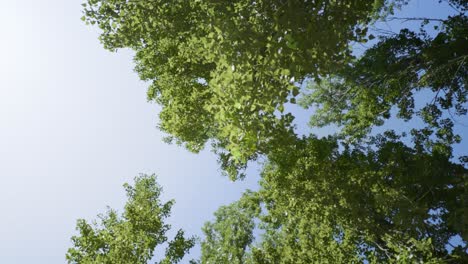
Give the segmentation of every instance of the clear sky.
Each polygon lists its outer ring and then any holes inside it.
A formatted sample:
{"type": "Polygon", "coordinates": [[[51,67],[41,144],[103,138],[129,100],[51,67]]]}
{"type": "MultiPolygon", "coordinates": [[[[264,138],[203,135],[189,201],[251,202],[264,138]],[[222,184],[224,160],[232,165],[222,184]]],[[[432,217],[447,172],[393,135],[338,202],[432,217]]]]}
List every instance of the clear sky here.
{"type": "MultiPolygon", "coordinates": [[[[175,228],[183,228],[190,234],[201,235],[200,228],[219,206],[236,200],[246,188],[255,189],[258,178],[256,168],[251,169],[246,181],[233,183],[221,175],[214,155],[208,151],[193,155],[179,146],[163,144],[161,133],[156,129],[158,106],[146,101],[146,84],[140,81],[134,72],[131,52],[124,50],[114,54],[104,50],[97,39],[98,31],[80,21],[82,0],[0,0],[0,175],[2,189],[0,195],[0,263],[62,263],[78,218],[92,219],[108,205],[119,210],[125,201],[122,183],[131,181],[138,173],[157,173],[164,190],[164,197],[177,200],[170,221],[175,228]]],[[[429,8],[418,3],[416,8],[429,8]]],[[[301,117],[300,122],[308,120],[301,117]]]]}

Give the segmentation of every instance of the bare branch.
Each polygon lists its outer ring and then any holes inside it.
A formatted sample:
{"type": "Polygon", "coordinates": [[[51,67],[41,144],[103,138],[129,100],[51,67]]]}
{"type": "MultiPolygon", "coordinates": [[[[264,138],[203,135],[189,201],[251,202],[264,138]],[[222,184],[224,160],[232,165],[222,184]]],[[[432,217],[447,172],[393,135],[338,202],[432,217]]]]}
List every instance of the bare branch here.
{"type": "Polygon", "coordinates": [[[412,21],[431,21],[444,22],[447,20],[435,18],[416,17],[390,17],[385,21],[402,20],[405,22],[412,21]]]}

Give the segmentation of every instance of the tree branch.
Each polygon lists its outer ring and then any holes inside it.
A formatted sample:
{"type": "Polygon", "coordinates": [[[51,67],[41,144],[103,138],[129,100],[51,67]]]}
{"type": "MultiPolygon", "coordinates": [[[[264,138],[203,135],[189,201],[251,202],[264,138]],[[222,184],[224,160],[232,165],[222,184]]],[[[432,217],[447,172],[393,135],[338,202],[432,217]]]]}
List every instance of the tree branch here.
{"type": "Polygon", "coordinates": [[[401,17],[403,18],[397,17],[390,17],[385,21],[402,20],[405,22],[412,21],[433,21],[444,22],[447,20],[435,18],[416,17],[401,17]]]}

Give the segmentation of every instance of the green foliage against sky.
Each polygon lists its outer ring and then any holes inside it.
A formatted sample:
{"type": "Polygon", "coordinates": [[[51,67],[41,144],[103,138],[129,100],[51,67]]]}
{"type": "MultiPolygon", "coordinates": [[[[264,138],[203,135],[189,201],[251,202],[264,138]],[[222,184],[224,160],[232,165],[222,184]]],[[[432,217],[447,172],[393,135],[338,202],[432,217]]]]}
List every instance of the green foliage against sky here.
{"type": "Polygon", "coordinates": [[[444,145],[449,153],[449,146],[461,140],[452,132],[453,122],[441,114],[441,110],[453,110],[455,115],[465,114],[466,91],[467,21],[464,12],[467,6],[466,1],[449,1],[461,13],[438,23],[435,36],[429,36],[424,28],[416,32],[406,29],[397,34],[381,37],[379,42],[356,60],[352,54],[352,44],[365,42],[375,37],[368,34],[368,27],[377,17],[392,14],[393,6],[403,5],[405,1],[221,1],[160,1],[90,0],[85,6],[85,20],[92,24],[97,23],[102,30],[101,41],[106,49],[130,48],[135,50],[136,70],[142,79],[150,82],[148,98],[162,105],[159,128],[168,133],[167,139],[185,145],[189,150],[198,151],[209,141],[217,152],[222,166],[235,179],[248,161],[268,152],[282,141],[277,139],[291,136],[293,116],[283,111],[286,103],[295,103],[300,92],[297,84],[309,79],[313,92],[303,100],[305,105],[320,105],[313,117],[313,125],[322,126],[334,123],[344,126],[344,135],[362,137],[374,125],[382,124],[382,120],[389,117],[392,106],[399,106],[399,117],[407,120],[414,116],[414,93],[422,89],[430,89],[435,93],[434,100],[416,112],[428,125],[427,129],[413,132],[414,136],[425,143],[430,135],[436,134],[439,148],[444,145]]]}
{"type": "Polygon", "coordinates": [[[455,119],[467,114],[468,80],[468,18],[462,10],[468,9],[467,2],[458,1],[460,13],[443,20],[433,20],[420,18],[422,27],[415,31],[406,28],[397,33],[387,33],[379,39],[378,43],[365,51],[363,55],[320,82],[311,81],[309,85],[310,93],[302,99],[305,106],[312,105],[318,107],[311,120],[312,126],[325,126],[334,123],[343,127],[342,134],[347,137],[358,138],[365,136],[374,125],[383,125],[385,120],[390,118],[392,107],[398,108],[397,117],[407,121],[418,115],[427,126],[411,132],[418,146],[451,154],[451,145],[461,142],[461,137],[453,132],[455,119]],[[421,107],[415,106],[415,94],[422,91],[431,91],[430,100],[421,107]],[[436,31],[432,35],[427,32],[436,31]]]}
{"type": "Polygon", "coordinates": [[[246,262],[249,257],[248,252],[248,248],[254,240],[255,216],[257,216],[260,212],[259,204],[254,202],[255,200],[254,194],[250,192],[246,192],[240,200],[227,206],[220,207],[215,213],[215,222],[207,222],[203,228],[205,238],[201,245],[202,249],[202,254],[201,263],[226,263],[241,264],[246,262]]]}
{"type": "MultiPolygon", "coordinates": [[[[467,102],[468,20],[466,16],[468,0],[446,0],[456,14],[445,19],[404,18],[421,22],[421,28],[405,29],[395,33],[370,32],[369,27],[379,19],[392,19],[394,8],[405,5],[407,1],[258,1],[244,0],[228,1],[210,0],[184,1],[88,0],[84,7],[84,21],[102,28],[100,39],[106,49],[132,48],[135,52],[136,70],[142,79],[149,82],[148,98],[162,105],[159,127],[168,134],[168,138],[196,152],[209,143],[217,154],[223,170],[233,179],[242,178],[247,163],[261,156],[264,160],[260,191],[246,193],[240,200],[217,211],[214,220],[204,225],[201,262],[206,263],[356,263],[366,261],[373,263],[439,263],[445,261],[461,263],[467,260],[468,223],[468,170],[452,160],[452,146],[462,140],[454,131],[454,116],[466,115],[467,102]],[[298,136],[294,130],[292,114],[285,112],[285,106],[296,103],[300,97],[304,107],[314,106],[317,110],[312,113],[311,126],[339,125],[337,134],[321,140],[314,135],[298,136]],[[396,108],[398,117],[408,121],[420,116],[426,127],[405,131],[411,135],[412,144],[392,130],[375,136],[371,129],[384,123],[396,108]],[[416,94],[422,91],[432,92],[431,100],[421,107],[416,107],[416,94]],[[353,45],[366,42],[372,45],[361,55],[352,54],[353,45]],[[459,237],[461,246],[449,245],[453,237],[459,237]],[[300,89],[302,82],[309,82],[307,89],[300,89]],[[261,230],[261,235],[254,235],[256,229],[261,230]]],[[[111,210],[97,234],[105,234],[116,216],[111,210]]],[[[79,226],[83,236],[89,225],[80,221],[79,226]]],[[[75,237],[77,248],[83,242],[75,237]]],[[[193,241],[187,240],[187,249],[193,241]]]]}
{"type": "Polygon", "coordinates": [[[214,254],[211,250],[202,250],[202,263],[356,263],[366,260],[372,263],[394,262],[401,263],[439,263],[443,260],[464,263],[461,259],[468,260],[467,255],[460,252],[449,254],[445,247],[453,235],[460,235],[467,239],[466,220],[466,187],[462,182],[466,169],[450,162],[442,155],[432,155],[416,152],[395,139],[391,140],[380,138],[377,150],[364,151],[347,149],[339,151],[335,139],[300,138],[287,152],[291,153],[286,160],[282,150],[271,156],[262,173],[261,188],[257,193],[248,193],[239,201],[216,212],[214,221],[205,227],[206,238],[202,245],[204,249],[218,248],[214,254]],[[244,262],[229,258],[224,261],[208,261],[215,257],[229,256],[225,252],[237,252],[231,248],[242,251],[244,262]],[[263,234],[256,242],[236,247],[238,241],[249,242],[255,221],[263,234]]]}
{"type": "Polygon", "coordinates": [[[272,147],[274,140],[291,134],[293,115],[283,112],[286,102],[294,103],[299,92],[296,82],[300,82],[308,77],[318,77],[329,74],[347,63],[351,57],[350,43],[363,41],[367,31],[366,26],[382,7],[384,1],[254,1],[248,0],[226,1],[136,1],[114,0],[99,1],[91,0],[85,6],[85,20],[92,24],[97,23],[102,30],[101,40],[105,48],[112,50],[128,47],[135,50],[136,70],[142,79],[151,82],[147,97],[163,106],[160,116],[160,128],[169,134],[169,138],[183,144],[192,151],[199,151],[209,140],[219,154],[223,166],[233,178],[237,177],[237,170],[259,154],[267,153],[272,147]]]}
{"type": "Polygon", "coordinates": [[[142,175],[136,178],[133,186],[128,184],[124,185],[128,199],[123,214],[119,215],[116,210],[110,209],[104,214],[99,215],[99,219],[90,223],[83,219],[78,219],[76,229],[80,234],[72,237],[73,246],[69,249],[66,257],[69,263],[76,263],[85,264],[89,263],[112,264],[146,264],[152,259],[155,248],[163,243],[167,243],[165,257],[157,263],[164,264],[178,263],[195,243],[194,238],[185,238],[183,230],[179,230],[172,240],[168,240],[166,234],[170,229],[170,225],[165,223],[166,218],[170,216],[170,211],[174,201],[163,203],[159,199],[162,189],[157,183],[155,175],[142,175]]]}

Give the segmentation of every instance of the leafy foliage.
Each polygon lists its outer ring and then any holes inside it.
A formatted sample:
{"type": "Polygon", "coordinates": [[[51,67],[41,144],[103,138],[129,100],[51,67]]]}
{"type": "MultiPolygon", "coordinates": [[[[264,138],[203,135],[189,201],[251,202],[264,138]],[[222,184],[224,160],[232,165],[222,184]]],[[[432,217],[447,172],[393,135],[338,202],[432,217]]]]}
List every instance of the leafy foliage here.
{"type": "Polygon", "coordinates": [[[91,224],[83,219],[78,220],[77,225],[78,235],[72,237],[73,247],[69,249],[66,257],[69,263],[78,263],[82,264],[91,263],[125,263],[146,264],[152,259],[155,248],[164,243],[168,243],[165,256],[159,263],[163,264],[178,263],[195,243],[194,238],[185,238],[183,229],[178,231],[173,240],[169,241],[165,234],[171,227],[163,221],[169,216],[173,201],[162,203],[159,198],[162,188],[157,184],[155,176],[141,175],[135,179],[134,186],[124,184],[128,199],[123,213],[120,217],[115,210],[109,209],[106,214],[99,216],[99,221],[91,224]]]}
{"type": "Polygon", "coordinates": [[[160,116],[160,128],[169,134],[169,140],[174,140],[193,151],[200,151],[209,139],[220,157],[221,163],[231,177],[236,178],[238,171],[259,154],[267,153],[272,147],[272,140],[292,133],[292,115],[284,112],[284,105],[289,102],[294,103],[299,91],[295,83],[310,77],[318,77],[331,72],[347,63],[351,57],[350,42],[363,40],[367,31],[367,25],[387,1],[378,0],[340,1],[257,1],[247,0],[225,1],[210,0],[204,1],[176,1],[154,0],[149,1],[105,0],[87,0],[83,19],[92,24],[98,24],[102,31],[100,39],[107,49],[130,48],[136,51],[136,70],[142,79],[152,82],[148,91],[148,98],[157,102],[163,106],[160,116]]]}
{"type": "MultiPolygon", "coordinates": [[[[461,116],[467,114],[468,54],[468,16],[463,12],[438,22],[434,27],[435,34],[429,34],[426,29],[430,20],[424,18],[419,33],[404,28],[397,34],[381,37],[378,43],[366,50],[364,54],[352,63],[329,76],[327,80],[320,82],[311,82],[309,86],[311,93],[301,100],[304,106],[315,105],[318,109],[311,118],[311,126],[325,126],[333,123],[343,127],[342,135],[353,139],[365,137],[374,126],[383,125],[385,120],[390,118],[394,107],[398,109],[397,117],[407,121],[418,115],[427,126],[411,132],[417,147],[451,154],[451,145],[461,142],[461,137],[453,132],[454,116],[461,116]],[[416,108],[415,95],[425,90],[432,92],[432,98],[424,107],[416,108]]],[[[456,7],[466,10],[468,3],[464,1],[452,1],[456,7]]]]}
{"type": "Polygon", "coordinates": [[[241,264],[246,263],[249,257],[248,250],[248,246],[253,242],[254,238],[253,232],[255,226],[254,217],[260,213],[258,202],[256,204],[254,194],[248,191],[240,200],[227,206],[220,207],[215,213],[215,222],[207,222],[203,228],[205,239],[202,243],[202,263],[228,263],[241,264]]]}
{"type": "Polygon", "coordinates": [[[201,262],[206,263],[355,263],[366,261],[370,263],[438,263],[446,261],[462,263],[467,260],[467,169],[450,161],[452,145],[462,140],[454,131],[453,110],[458,117],[466,114],[467,92],[468,21],[465,13],[468,7],[467,0],[447,0],[458,13],[443,20],[423,18],[420,30],[403,29],[397,34],[377,36],[376,44],[357,57],[351,53],[353,43],[366,42],[376,37],[368,32],[369,23],[392,14],[394,9],[407,3],[403,0],[345,1],[282,1],[244,0],[226,1],[208,0],[184,1],[88,0],[84,10],[86,23],[98,24],[102,31],[100,39],[107,49],[130,48],[135,51],[136,70],[142,79],[150,82],[147,98],[162,105],[159,128],[168,133],[168,141],[174,141],[197,153],[209,142],[218,155],[223,169],[233,179],[237,179],[249,161],[265,156],[260,191],[248,193],[235,203],[220,208],[215,214],[215,220],[204,225],[201,262]],[[300,137],[294,133],[293,115],[284,111],[287,103],[295,104],[300,92],[298,83],[309,80],[310,94],[303,96],[302,105],[319,107],[312,117],[312,126],[340,125],[341,135],[320,139],[313,135],[300,137]],[[411,131],[415,147],[408,147],[393,130],[377,136],[369,136],[370,130],[390,119],[393,108],[398,111],[398,117],[408,121],[419,115],[427,127],[411,131]],[[416,107],[415,95],[428,90],[435,96],[424,107],[416,107]],[[449,251],[446,247],[453,236],[459,236],[464,244],[449,251]],[[258,227],[263,233],[259,241],[253,241],[258,227]],[[426,27],[438,21],[433,34],[426,27]]]}
{"type": "MultiPolygon", "coordinates": [[[[451,237],[458,235],[467,243],[468,231],[466,224],[466,179],[468,171],[461,166],[451,163],[446,156],[416,152],[396,139],[376,138],[377,150],[366,150],[350,149],[346,145],[341,153],[335,139],[319,139],[311,137],[298,140],[294,146],[269,157],[269,163],[264,169],[261,182],[262,187],[257,193],[246,196],[251,198],[250,206],[257,205],[256,211],[263,209],[261,214],[249,214],[260,222],[259,226],[264,232],[260,243],[248,245],[250,250],[242,254],[250,257],[243,263],[354,263],[366,260],[372,263],[407,263],[411,262],[436,263],[448,260],[463,263],[462,259],[467,259],[466,246],[458,251],[447,252],[446,245],[451,237]],[[283,151],[290,153],[286,159],[283,151]]],[[[224,216],[206,225],[223,227],[205,232],[207,237],[203,244],[229,252],[235,244],[227,242],[239,237],[249,237],[253,229],[251,225],[239,225],[237,219],[249,216],[239,209],[227,211],[223,208],[215,214],[224,216]],[[211,240],[217,236],[223,240],[211,240]]],[[[243,220],[242,223],[254,223],[254,220],[243,220]]],[[[202,254],[212,255],[209,251],[202,254]]],[[[236,202],[232,207],[239,207],[236,202]]]]}

